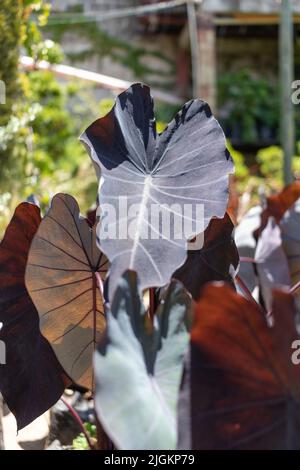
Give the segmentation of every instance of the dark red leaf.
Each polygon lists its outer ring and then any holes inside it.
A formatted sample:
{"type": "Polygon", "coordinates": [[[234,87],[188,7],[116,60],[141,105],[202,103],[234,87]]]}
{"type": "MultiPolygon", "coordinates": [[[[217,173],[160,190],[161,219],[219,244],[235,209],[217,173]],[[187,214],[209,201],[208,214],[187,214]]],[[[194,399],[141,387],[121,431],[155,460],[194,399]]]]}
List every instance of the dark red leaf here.
{"type": "Polygon", "coordinates": [[[57,194],[52,200],[50,208],[40,225],[31,245],[26,271],[26,285],[39,314],[41,331],[50,343],[61,365],[74,382],[85,388],[93,389],[93,355],[96,345],[100,340],[106,324],[102,295],[97,284],[99,278],[104,281],[108,267],[108,261],[96,245],[96,227],[91,228],[87,220],[80,215],[78,204],[74,198],[66,194],[57,194]]]}
{"type": "Polygon", "coordinates": [[[179,403],[179,449],[186,449],[300,449],[300,367],[292,363],[292,343],[300,338],[296,330],[294,299],[290,294],[277,290],[273,292],[273,311],[274,327],[269,326],[260,309],[226,286],[207,285],[203,290],[201,298],[196,307],[194,326],[192,330],[190,355],[187,360],[179,403]]]}
{"type": "Polygon", "coordinates": [[[0,245],[0,320],[3,324],[0,334],[0,340],[4,342],[6,350],[6,364],[0,365],[0,390],[10,409],[15,415],[19,429],[24,427],[47,410],[59,399],[63,392],[68,380],[57,360],[50,346],[39,331],[39,319],[38,314],[29,296],[25,286],[24,276],[29,248],[33,237],[38,228],[41,220],[39,208],[31,203],[22,203],[17,208],[0,245]]]}
{"type": "Polygon", "coordinates": [[[267,226],[268,220],[270,216],[274,217],[278,224],[281,220],[281,219],[287,210],[291,208],[294,203],[300,198],[300,181],[295,181],[295,182],[285,187],[279,194],[268,197],[266,207],[263,212],[261,216],[261,225],[259,229],[255,232],[255,236],[257,239],[262,230],[267,226]]]}
{"type": "Polygon", "coordinates": [[[88,210],[86,216],[87,220],[89,223],[91,227],[95,225],[97,218],[97,207],[96,207],[88,210]]]}
{"type": "Polygon", "coordinates": [[[204,233],[204,243],[203,248],[199,250],[189,251],[187,259],[183,266],[174,273],[173,277],[181,281],[190,293],[196,301],[199,297],[201,289],[205,283],[213,281],[225,281],[234,287],[233,278],[239,263],[239,255],[232,234],[234,226],[229,215],[226,213],[223,219],[213,218],[204,233]]]}

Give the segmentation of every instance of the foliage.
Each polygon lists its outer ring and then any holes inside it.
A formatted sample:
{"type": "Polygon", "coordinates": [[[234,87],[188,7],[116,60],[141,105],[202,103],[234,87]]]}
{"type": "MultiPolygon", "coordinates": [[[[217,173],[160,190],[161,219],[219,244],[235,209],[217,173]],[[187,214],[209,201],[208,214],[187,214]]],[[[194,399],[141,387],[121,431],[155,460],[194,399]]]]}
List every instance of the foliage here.
{"type": "MultiPolygon", "coordinates": [[[[261,149],[257,154],[257,160],[259,164],[259,168],[261,173],[266,180],[267,184],[277,183],[277,185],[283,184],[282,183],[283,174],[282,176],[283,160],[283,151],[280,147],[276,146],[272,146],[267,148],[261,149]]],[[[296,175],[300,173],[300,155],[295,155],[292,161],[293,167],[293,171],[296,175]]]]}
{"type": "Polygon", "coordinates": [[[271,134],[275,132],[275,137],[277,136],[279,124],[278,117],[279,113],[278,92],[275,86],[269,80],[262,78],[254,78],[248,70],[242,70],[237,72],[224,74],[219,78],[218,85],[218,92],[219,106],[221,110],[221,122],[225,128],[234,132],[238,132],[237,138],[241,141],[249,143],[254,142],[258,142],[263,139],[260,128],[265,127],[271,134]]]}
{"type": "Polygon", "coordinates": [[[195,300],[199,299],[204,284],[213,280],[226,282],[233,286],[235,276],[239,263],[239,255],[234,241],[233,234],[234,226],[227,212],[223,218],[213,218],[204,232],[203,248],[196,250],[190,250],[185,263],[173,274],[173,277],[181,281],[191,294],[195,300]]]}
{"type": "Polygon", "coordinates": [[[40,329],[45,338],[49,340],[56,355],[69,377],[76,383],[88,389],[93,389],[92,355],[97,344],[100,340],[105,328],[105,322],[103,300],[98,284],[97,275],[101,276],[104,281],[108,267],[108,261],[96,245],[96,230],[91,231],[89,222],[79,215],[79,208],[75,199],[65,194],[58,194],[52,200],[50,208],[40,225],[30,248],[26,272],[26,286],[38,311],[40,318],[40,329]]]}
{"type": "MultiPolygon", "coordinates": [[[[16,200],[26,198],[34,193],[44,209],[48,204],[51,196],[56,188],[63,191],[75,186],[75,182],[79,177],[84,183],[76,192],[85,209],[94,202],[94,191],[96,184],[91,166],[84,160],[84,151],[78,143],[76,138],[81,133],[83,122],[89,117],[82,112],[83,102],[87,101],[86,93],[81,96],[79,87],[71,83],[67,85],[60,84],[50,72],[32,71],[18,74],[19,87],[22,98],[14,102],[4,126],[0,127],[1,144],[0,149],[3,163],[1,167],[1,192],[8,195],[4,214],[9,214],[8,207],[14,205],[16,200]]],[[[20,42],[27,54],[36,60],[45,59],[51,63],[60,61],[63,56],[59,46],[52,41],[43,40],[40,28],[46,24],[50,6],[41,1],[23,1],[19,20],[20,42]]],[[[14,78],[17,74],[17,70],[8,72],[11,76],[9,83],[13,86],[14,78]]],[[[16,57],[11,63],[16,66],[18,58],[18,48],[16,48],[16,57]]],[[[1,73],[5,73],[4,62],[0,67],[1,73]]],[[[0,229],[5,220],[0,219],[0,229]]]]}
{"type": "MultiPolygon", "coordinates": [[[[72,447],[75,450],[89,450],[89,447],[86,438],[83,433],[81,433],[73,440],[72,447]]],[[[95,439],[96,437],[96,425],[89,423],[84,423],[84,426],[86,430],[89,434],[91,438],[95,439]]]]}
{"type": "Polygon", "coordinates": [[[179,449],[224,450],[295,450],[300,448],[299,400],[299,369],[291,360],[291,346],[294,340],[299,340],[295,319],[295,307],[292,295],[285,291],[273,290],[272,314],[273,324],[271,328],[267,317],[263,315],[259,305],[238,295],[226,286],[207,285],[204,289],[201,298],[195,308],[195,319],[191,334],[190,356],[187,358],[186,367],[179,403],[179,449]]]}
{"type": "Polygon", "coordinates": [[[245,158],[243,154],[235,149],[234,148],[231,143],[231,142],[227,140],[227,148],[230,153],[231,154],[235,164],[235,175],[238,180],[242,182],[244,182],[249,176],[249,170],[245,162],[245,158]]]}
{"type": "MultiPolygon", "coordinates": [[[[298,181],[284,188],[280,193],[267,197],[264,206],[251,209],[236,229],[236,243],[241,257],[246,257],[250,262],[242,262],[240,268],[239,275],[251,293],[261,300],[263,306],[271,306],[271,292],[274,285],[282,285],[290,287],[292,281],[295,285],[298,280],[297,274],[298,270],[297,263],[299,256],[299,245],[296,234],[299,222],[297,202],[300,198],[300,182],[298,181]]],[[[239,286],[240,291],[243,291],[243,286],[239,286]]]]}
{"type": "Polygon", "coordinates": [[[173,281],[163,296],[156,312],[154,323],[149,318],[148,313],[143,306],[135,272],[127,271],[120,279],[111,308],[107,313],[107,336],[97,351],[95,359],[95,373],[97,382],[96,409],[104,427],[118,449],[174,449],[176,445],[176,413],[178,394],[183,366],[183,358],[188,345],[191,308],[191,299],[180,283],[173,281]]]}
{"type": "Polygon", "coordinates": [[[20,0],[3,0],[1,5],[0,22],[0,55],[1,59],[0,78],[4,83],[6,87],[6,105],[1,105],[0,126],[6,125],[13,107],[13,104],[19,95],[20,91],[17,72],[19,52],[20,32],[20,25],[21,21],[20,14],[20,0]]]}
{"type": "MultiPolygon", "coordinates": [[[[241,215],[244,215],[248,208],[260,203],[261,193],[271,194],[278,192],[282,188],[283,182],[283,151],[280,147],[275,145],[258,150],[253,163],[246,162],[245,156],[234,148],[231,141],[227,141],[227,147],[235,163],[235,171],[232,185],[236,191],[242,206],[243,202],[243,198],[247,199],[246,204],[246,211],[244,207],[241,215]]],[[[292,160],[292,169],[295,179],[299,179],[300,173],[300,142],[297,143],[295,155],[292,160]]]]}
{"type": "MultiPolygon", "coordinates": [[[[172,120],[173,116],[181,109],[176,105],[172,105],[164,103],[158,102],[160,103],[156,103],[155,110],[155,115],[157,131],[159,133],[163,132],[167,126],[167,123],[172,120]]],[[[105,98],[100,101],[99,106],[99,116],[102,117],[106,116],[110,112],[114,105],[114,99],[105,98]]],[[[228,146],[229,152],[230,150],[228,146]]]]}
{"type": "MultiPolygon", "coordinates": [[[[72,379],[93,389],[92,352],[94,348],[94,371],[96,382],[95,409],[102,426],[118,449],[175,449],[200,449],[299,449],[299,373],[293,360],[293,341],[299,342],[299,261],[300,257],[299,222],[300,181],[296,181],[278,194],[263,197],[262,203],[250,213],[236,230],[236,243],[241,256],[239,265],[251,267],[249,277],[245,268],[238,271],[239,257],[233,237],[233,225],[227,212],[228,174],[232,164],[223,134],[207,106],[198,100],[187,103],[159,137],[155,132],[153,104],[147,87],[136,84],[119,96],[113,109],[87,129],[85,137],[90,143],[92,158],[101,168],[100,209],[87,220],[80,216],[78,203],[70,196],[60,194],[54,197],[49,211],[42,220],[36,204],[23,203],[18,207],[0,246],[0,341],[4,340],[10,357],[0,377],[0,389],[17,419],[19,428],[26,425],[52,405],[72,379]],[[144,221],[146,201],[153,189],[144,182],[147,177],[154,180],[158,175],[163,197],[154,200],[164,205],[168,192],[179,207],[185,197],[194,202],[203,201],[208,208],[205,233],[197,234],[205,245],[192,253],[186,253],[188,236],[182,237],[181,252],[186,255],[186,264],[180,267],[183,257],[176,259],[166,243],[178,241],[171,238],[157,238],[146,261],[143,253],[131,262],[136,271],[119,272],[117,281],[111,268],[104,285],[100,276],[102,268],[100,248],[106,238],[98,228],[97,248],[95,241],[96,225],[102,226],[105,219],[105,202],[112,204],[121,196],[133,196],[141,200],[133,220],[135,247],[129,248],[130,256],[144,240],[140,235],[144,221]],[[152,275],[153,259],[157,260],[166,285],[152,275]],[[142,301],[148,294],[150,299],[148,308],[142,301]],[[138,279],[150,292],[143,292],[138,279]],[[243,249],[248,249],[248,258],[243,258],[243,249]],[[176,280],[174,276],[183,280],[185,288],[176,280]],[[161,268],[162,258],[168,265],[161,268]],[[193,325],[189,335],[192,313],[193,325]],[[38,314],[43,335],[39,329],[38,314]]],[[[122,269],[129,264],[121,240],[111,239],[107,254],[111,264],[118,256],[122,269]]],[[[57,148],[55,143],[44,141],[49,152],[57,148]]],[[[84,448],[80,435],[73,445],[84,448]]],[[[51,85],[50,92],[56,94],[58,89],[51,85]]]]}
{"type": "MultiPolygon", "coordinates": [[[[21,91],[17,72],[19,52],[21,19],[20,16],[20,0],[3,0],[1,5],[0,20],[0,55],[1,59],[0,70],[0,80],[4,82],[6,97],[6,104],[1,104],[0,123],[0,129],[9,124],[11,114],[14,108],[14,104],[20,95],[21,91]]],[[[4,181],[7,175],[6,173],[7,169],[13,167],[15,160],[13,157],[13,149],[11,145],[6,145],[5,149],[0,147],[0,181],[4,181]]],[[[2,192],[10,186],[8,185],[2,192]]]]}
{"type": "Polygon", "coordinates": [[[2,326],[0,333],[1,341],[5,342],[6,348],[7,364],[1,366],[0,388],[3,396],[16,418],[19,429],[25,426],[42,414],[59,399],[69,381],[57,360],[50,345],[41,334],[39,328],[39,317],[34,305],[26,289],[24,278],[30,244],[41,222],[40,211],[38,207],[29,203],[21,203],[16,210],[0,245],[0,322],[2,326]]]}
{"type": "Polygon", "coordinates": [[[162,134],[158,135],[155,124],[153,103],[148,86],[135,84],[118,96],[114,107],[109,114],[90,125],[81,137],[89,150],[92,159],[97,166],[103,182],[99,187],[99,199],[103,205],[109,204],[114,206],[114,212],[103,218],[98,227],[99,246],[111,261],[109,288],[109,299],[112,300],[118,279],[127,268],[139,271],[140,287],[162,286],[167,282],[170,276],[186,259],[186,244],[189,239],[196,236],[206,228],[212,217],[223,217],[227,204],[229,174],[233,172],[233,162],[227,149],[224,135],[218,123],[213,117],[208,104],[200,100],[192,100],[184,105],[162,134]],[[118,220],[111,217],[118,209],[120,197],[134,198],[135,206],[140,216],[134,229],[130,223],[131,216],[129,211],[118,220]],[[160,221],[160,217],[168,218],[171,212],[176,215],[171,221],[168,235],[163,232],[164,228],[160,221]],[[126,224],[132,230],[131,235],[120,239],[119,234],[126,224]],[[201,224],[197,223],[197,211],[200,204],[203,211],[201,224]],[[188,203],[191,211],[186,222],[187,216],[183,211],[188,203]],[[215,150],[210,154],[206,153],[206,149],[213,145],[215,150]],[[214,185],[214,196],[211,200],[211,189],[214,185]],[[152,210],[155,205],[158,210],[156,214],[152,210]],[[161,247],[156,248],[158,239],[161,247]],[[201,186],[201,198],[198,192],[201,186]],[[153,231],[157,236],[153,238],[153,231]]]}

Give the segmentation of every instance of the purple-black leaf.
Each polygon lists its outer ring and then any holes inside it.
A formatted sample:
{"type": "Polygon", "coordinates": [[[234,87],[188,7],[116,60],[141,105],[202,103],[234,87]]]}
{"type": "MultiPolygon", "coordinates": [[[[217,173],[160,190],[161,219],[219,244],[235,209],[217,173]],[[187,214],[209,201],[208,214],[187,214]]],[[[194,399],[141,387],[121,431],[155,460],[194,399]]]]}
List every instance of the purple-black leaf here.
{"type": "Polygon", "coordinates": [[[185,104],[162,134],[157,135],[152,100],[149,87],[139,84],[135,84],[117,98],[115,106],[106,117],[96,120],[80,138],[88,149],[101,177],[100,181],[99,198],[102,208],[110,204],[112,217],[102,215],[101,222],[98,226],[98,243],[111,262],[109,285],[109,298],[112,299],[118,280],[127,268],[138,272],[141,289],[165,285],[175,270],[184,263],[186,258],[187,240],[204,231],[212,217],[223,217],[225,212],[228,200],[228,176],[233,170],[233,162],[227,150],[223,131],[212,114],[208,104],[200,100],[193,100],[185,104]],[[121,199],[126,200],[131,209],[135,203],[136,212],[132,216],[129,209],[119,210],[121,199]],[[168,226],[170,230],[164,230],[162,218],[171,219],[168,226]],[[198,209],[201,205],[204,213],[199,216],[198,209]],[[189,204],[189,212],[184,211],[189,204]],[[131,225],[131,235],[127,227],[131,225]],[[113,217],[114,211],[117,217],[113,217]]]}
{"type": "Polygon", "coordinates": [[[0,364],[0,390],[10,409],[16,417],[18,428],[21,429],[42,414],[58,401],[63,392],[65,387],[70,381],[59,364],[50,346],[39,330],[39,319],[38,314],[25,287],[25,271],[29,249],[33,237],[39,226],[41,220],[39,207],[29,203],[21,203],[17,208],[9,225],[0,246],[0,321],[3,325],[0,331],[0,339],[5,346],[6,353],[5,364],[0,364]]]}
{"type": "Polygon", "coordinates": [[[173,277],[181,281],[185,287],[192,295],[194,300],[198,300],[202,288],[205,283],[215,281],[225,281],[234,287],[234,279],[239,263],[239,255],[232,234],[234,226],[228,213],[226,213],[223,219],[213,218],[204,232],[204,246],[199,250],[189,250],[187,259],[183,266],[174,273],[173,277]]]}

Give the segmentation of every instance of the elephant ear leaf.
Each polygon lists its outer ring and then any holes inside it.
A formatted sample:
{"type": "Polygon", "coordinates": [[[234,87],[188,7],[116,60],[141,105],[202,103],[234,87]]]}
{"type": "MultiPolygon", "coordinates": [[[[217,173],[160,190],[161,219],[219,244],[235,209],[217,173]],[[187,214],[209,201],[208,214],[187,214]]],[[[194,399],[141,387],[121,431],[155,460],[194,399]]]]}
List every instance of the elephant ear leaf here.
{"type": "Polygon", "coordinates": [[[155,320],[153,325],[143,306],[138,290],[136,274],[128,270],[121,279],[107,317],[107,333],[105,341],[99,347],[95,356],[96,394],[95,403],[96,411],[104,428],[118,449],[174,449],[176,445],[176,415],[177,401],[182,372],[184,354],[188,345],[191,302],[190,297],[179,282],[173,281],[168,288],[155,316],[155,320]]]}
{"type": "Polygon", "coordinates": [[[258,306],[242,297],[226,286],[207,285],[204,289],[195,309],[195,319],[191,336],[190,353],[187,358],[179,402],[179,449],[216,450],[234,449],[245,450],[300,450],[300,410],[299,406],[300,392],[299,366],[294,364],[292,357],[294,340],[299,344],[299,333],[296,326],[296,314],[293,296],[282,290],[273,290],[273,302],[272,306],[273,326],[267,320],[258,306]]]}
{"type": "Polygon", "coordinates": [[[107,259],[96,246],[96,239],[95,228],[91,228],[87,220],[80,216],[78,204],[70,195],[58,194],[53,199],[49,211],[41,223],[31,245],[26,272],[26,285],[39,314],[41,332],[49,341],[61,365],[74,382],[89,389],[93,388],[92,356],[97,343],[100,339],[105,327],[103,300],[97,285],[97,272],[104,280],[107,269],[107,259]]]}
{"type": "Polygon", "coordinates": [[[18,429],[23,428],[46,411],[58,401],[63,392],[65,387],[70,381],[62,369],[46,339],[41,334],[39,328],[39,316],[25,286],[25,271],[29,248],[33,238],[41,222],[40,211],[38,207],[27,202],[21,204],[17,207],[0,245],[0,322],[2,326],[0,330],[0,340],[4,346],[5,357],[0,360],[0,390],[8,406],[15,416],[17,421],[18,429]]]}
{"type": "Polygon", "coordinates": [[[98,227],[98,243],[111,262],[109,289],[109,298],[112,299],[118,280],[127,268],[139,273],[140,289],[167,284],[174,271],[183,264],[186,258],[187,240],[204,231],[213,216],[224,217],[228,200],[228,176],[233,170],[233,162],[226,148],[225,138],[222,129],[212,114],[208,104],[200,100],[193,100],[185,104],[162,134],[157,135],[152,100],[149,87],[139,84],[135,84],[118,96],[114,107],[106,117],[99,119],[90,126],[80,138],[89,150],[93,161],[98,167],[101,177],[99,189],[99,199],[103,205],[114,209],[110,211],[111,216],[103,215],[98,227]],[[119,202],[127,199],[127,207],[123,212],[119,202]],[[167,221],[168,229],[164,229],[162,219],[167,221]]]}

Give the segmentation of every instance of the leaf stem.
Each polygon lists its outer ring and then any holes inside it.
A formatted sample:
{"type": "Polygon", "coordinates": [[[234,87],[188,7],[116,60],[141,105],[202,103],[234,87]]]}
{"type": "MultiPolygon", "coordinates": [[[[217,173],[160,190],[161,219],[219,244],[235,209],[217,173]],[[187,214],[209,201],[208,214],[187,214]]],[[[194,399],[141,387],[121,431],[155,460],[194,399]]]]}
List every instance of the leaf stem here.
{"type": "Polygon", "coordinates": [[[155,288],[150,288],[149,291],[149,315],[151,319],[153,319],[155,312],[156,308],[155,293],[155,288]]]}
{"type": "Polygon", "coordinates": [[[292,294],[296,292],[300,287],[300,281],[297,283],[290,289],[289,293],[292,294]]]}
{"type": "Polygon", "coordinates": [[[95,449],[90,439],[89,433],[87,431],[85,427],[83,422],[78,414],[72,405],[70,405],[66,399],[62,396],[60,399],[68,409],[80,427],[87,441],[87,442],[90,449],[91,450],[95,449]]]}
{"type": "Polygon", "coordinates": [[[241,276],[236,276],[236,281],[237,283],[244,292],[249,300],[252,302],[254,302],[256,306],[259,305],[255,299],[254,298],[251,292],[248,288],[246,284],[244,282],[240,277],[241,276]]]}
{"type": "Polygon", "coordinates": [[[240,257],[240,261],[243,262],[257,264],[257,260],[253,259],[255,258],[247,257],[240,257]]]}
{"type": "Polygon", "coordinates": [[[97,284],[102,296],[103,299],[104,297],[104,288],[102,279],[100,273],[96,271],[95,274],[94,272],[97,282],[97,284]]]}

